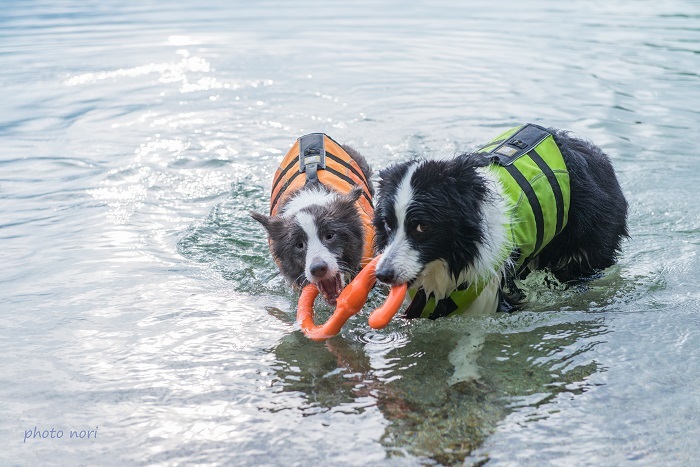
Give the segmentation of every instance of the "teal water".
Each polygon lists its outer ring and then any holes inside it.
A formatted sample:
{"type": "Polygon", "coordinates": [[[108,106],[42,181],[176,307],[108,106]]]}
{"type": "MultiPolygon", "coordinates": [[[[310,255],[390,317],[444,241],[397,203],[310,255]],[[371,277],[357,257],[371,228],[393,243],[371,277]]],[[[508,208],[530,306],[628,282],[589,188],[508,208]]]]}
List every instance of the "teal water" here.
{"type": "Polygon", "coordinates": [[[0,136],[0,460],[2,465],[261,465],[404,465],[480,463],[491,465],[697,465],[700,461],[700,270],[699,153],[695,135],[700,125],[700,6],[694,1],[640,2],[432,2],[203,2],[35,1],[4,2],[0,16],[0,83],[3,89],[0,136]],[[538,276],[529,281],[531,302],[523,312],[490,317],[392,323],[385,331],[371,331],[364,315],[349,322],[341,336],[319,344],[302,337],[294,324],[295,296],[276,273],[261,228],[246,215],[249,209],[265,210],[271,177],[280,159],[299,135],[320,130],[359,149],[377,169],[413,157],[450,157],[488,140],[503,129],[525,121],[567,128],[596,142],[610,154],[630,205],[630,238],[619,263],[599,279],[572,290],[549,289],[538,276]],[[480,380],[454,381],[465,336],[484,337],[476,358],[480,380]]]}

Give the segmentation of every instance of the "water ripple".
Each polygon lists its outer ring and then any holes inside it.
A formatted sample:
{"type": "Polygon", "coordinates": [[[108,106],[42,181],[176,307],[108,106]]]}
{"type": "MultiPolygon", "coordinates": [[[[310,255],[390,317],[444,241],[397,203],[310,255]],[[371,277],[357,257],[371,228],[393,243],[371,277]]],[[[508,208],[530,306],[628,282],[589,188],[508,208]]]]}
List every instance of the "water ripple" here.
{"type": "MultiPolygon", "coordinates": [[[[323,8],[306,3],[204,1],[197,4],[41,1],[4,3],[0,31],[4,112],[0,117],[0,237],[2,241],[0,337],[3,456],[15,463],[112,464],[231,463],[377,465],[491,463],[516,464],[688,464],[698,453],[698,317],[698,175],[692,134],[698,127],[697,15],[691,2],[519,3],[473,5],[450,2],[338,2],[323,8]],[[321,130],[361,151],[377,169],[415,157],[443,158],[472,148],[522,120],[567,127],[601,145],[610,154],[630,205],[631,234],[618,264],[596,280],[567,287],[535,274],[525,284],[531,300],[523,312],[485,317],[392,322],[385,330],[370,330],[365,312],[349,321],[341,335],[322,343],[306,340],[294,324],[295,295],[278,274],[262,230],[246,211],[266,211],[272,173],[300,134],[321,130]],[[21,437],[28,428],[99,429],[99,438],[82,444],[21,437]]],[[[367,310],[381,303],[381,289],[371,295],[367,310]]]]}

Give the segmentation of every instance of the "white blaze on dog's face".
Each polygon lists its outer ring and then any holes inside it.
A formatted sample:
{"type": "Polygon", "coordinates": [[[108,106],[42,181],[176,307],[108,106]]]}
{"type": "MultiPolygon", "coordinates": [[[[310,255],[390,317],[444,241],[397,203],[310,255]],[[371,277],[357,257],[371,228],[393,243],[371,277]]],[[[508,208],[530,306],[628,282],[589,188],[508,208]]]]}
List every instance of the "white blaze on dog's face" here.
{"type": "Polygon", "coordinates": [[[493,275],[494,271],[507,255],[507,250],[503,248],[505,233],[506,209],[502,206],[491,178],[485,171],[459,158],[446,161],[415,161],[391,166],[380,173],[380,191],[374,219],[378,249],[383,255],[376,268],[376,276],[380,281],[394,285],[408,283],[414,287],[423,287],[428,294],[433,294],[438,299],[445,297],[460,284],[482,280],[493,275]]]}
{"type": "Polygon", "coordinates": [[[324,236],[326,240],[332,240],[334,233],[320,233],[317,221],[309,211],[303,211],[298,213],[293,217],[306,235],[307,241],[306,248],[304,273],[307,281],[316,284],[326,300],[332,302],[337,298],[345,284],[335,255],[329,250],[329,246],[325,244],[320,237],[324,236]]]}
{"type": "Polygon", "coordinates": [[[411,186],[411,178],[417,167],[417,163],[408,167],[396,189],[393,199],[393,213],[396,219],[395,223],[388,219],[382,220],[382,228],[392,238],[382,253],[382,257],[377,265],[377,276],[381,281],[391,283],[404,283],[414,280],[423,268],[420,259],[419,253],[407,239],[406,224],[406,215],[413,199],[413,190],[411,186]]]}

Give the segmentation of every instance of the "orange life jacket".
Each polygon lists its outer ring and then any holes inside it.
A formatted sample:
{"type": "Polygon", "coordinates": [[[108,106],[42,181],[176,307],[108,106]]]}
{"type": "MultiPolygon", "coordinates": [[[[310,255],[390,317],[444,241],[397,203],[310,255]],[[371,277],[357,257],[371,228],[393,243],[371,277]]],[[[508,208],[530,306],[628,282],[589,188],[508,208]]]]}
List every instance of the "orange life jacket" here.
{"type": "Polygon", "coordinates": [[[362,221],[365,234],[362,268],[373,258],[374,228],[372,223],[373,213],[372,197],[368,183],[361,168],[338,143],[324,133],[313,133],[299,137],[283,159],[274,176],[270,201],[270,216],[276,215],[279,209],[290,196],[307,183],[317,180],[326,187],[343,194],[348,194],[356,184],[362,187],[362,193],[357,202],[358,212],[362,221]]]}

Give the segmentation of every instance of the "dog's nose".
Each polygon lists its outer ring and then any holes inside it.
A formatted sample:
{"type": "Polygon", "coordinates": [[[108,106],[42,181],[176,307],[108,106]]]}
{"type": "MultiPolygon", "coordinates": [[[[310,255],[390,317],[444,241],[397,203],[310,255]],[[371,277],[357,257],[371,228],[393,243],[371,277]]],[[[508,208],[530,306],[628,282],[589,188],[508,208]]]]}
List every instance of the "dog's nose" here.
{"type": "Polygon", "coordinates": [[[394,281],[396,277],[396,273],[392,268],[388,268],[384,267],[376,270],[375,275],[377,279],[384,283],[389,284],[394,281]]]}
{"type": "Polygon", "coordinates": [[[320,261],[313,263],[310,267],[310,271],[311,275],[317,278],[321,278],[325,276],[328,270],[328,264],[324,261],[320,261]]]}

